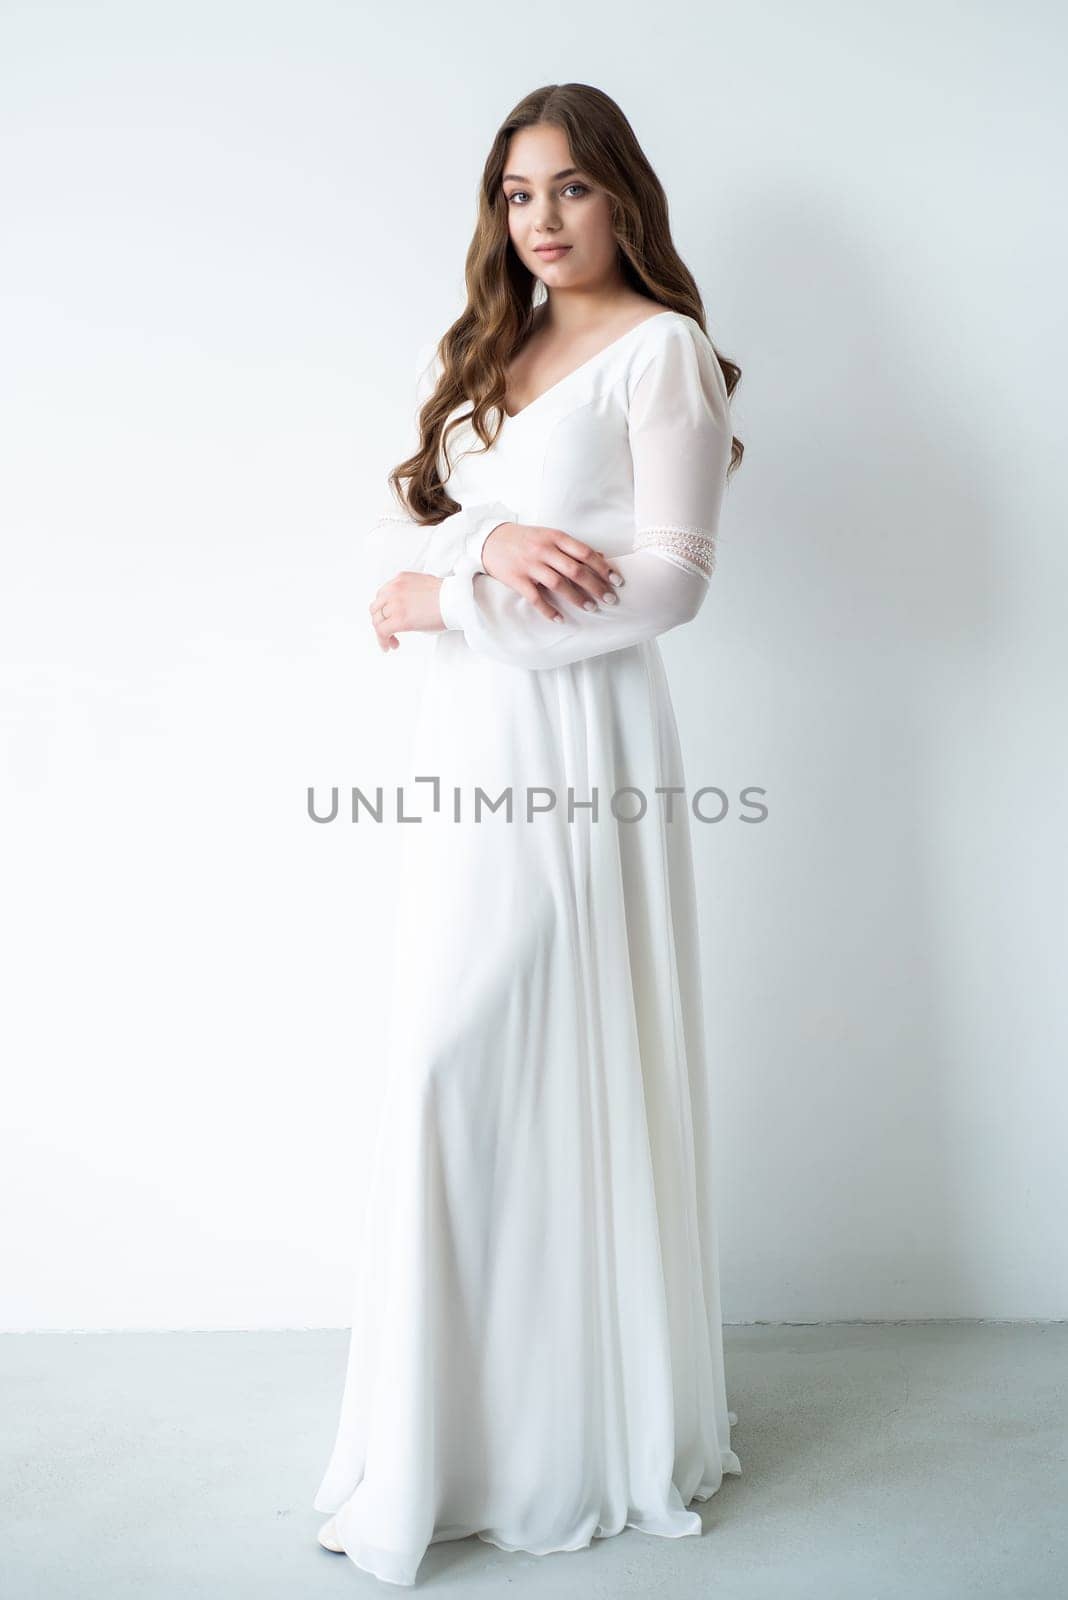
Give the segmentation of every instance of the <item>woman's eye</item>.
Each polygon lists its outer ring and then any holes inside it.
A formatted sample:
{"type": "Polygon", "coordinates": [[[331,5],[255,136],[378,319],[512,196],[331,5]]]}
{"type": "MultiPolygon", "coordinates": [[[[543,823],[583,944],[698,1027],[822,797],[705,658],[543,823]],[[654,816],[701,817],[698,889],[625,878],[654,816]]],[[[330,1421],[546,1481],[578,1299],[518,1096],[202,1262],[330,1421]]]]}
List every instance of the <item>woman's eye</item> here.
{"type": "MultiPolygon", "coordinates": [[[[575,181],[565,186],[564,193],[566,194],[569,189],[578,189],[584,193],[588,192],[588,186],[578,181],[575,181]]],[[[509,204],[518,199],[525,198],[527,191],[513,191],[505,197],[509,204]]]]}

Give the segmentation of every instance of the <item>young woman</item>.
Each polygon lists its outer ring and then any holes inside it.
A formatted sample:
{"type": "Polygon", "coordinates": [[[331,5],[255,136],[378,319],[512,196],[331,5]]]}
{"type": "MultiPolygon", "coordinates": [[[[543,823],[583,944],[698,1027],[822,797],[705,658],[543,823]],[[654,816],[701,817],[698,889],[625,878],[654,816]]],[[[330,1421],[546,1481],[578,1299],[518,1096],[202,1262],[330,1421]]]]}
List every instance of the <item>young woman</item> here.
{"type": "Polygon", "coordinates": [[[411,1586],[429,1543],[473,1534],[503,1550],[571,1551],[628,1526],[671,1537],[702,1532],[697,1510],[741,1464],[731,1448],[720,1323],[713,1114],[705,1056],[689,806],[673,709],[657,636],[697,615],[709,584],[723,488],[743,449],[732,434],[728,400],[740,374],[708,341],[697,286],[671,243],[665,196],[620,108],[596,88],[568,83],[527,96],[499,129],[484,170],[478,224],[467,259],[468,304],[421,375],[418,450],[390,475],[404,515],[386,514],[375,530],[384,578],[368,609],[384,653],[411,630],[436,633],[415,727],[413,772],[438,779],[424,825],[407,830],[396,916],[386,1089],[362,1234],[364,1250],[336,1445],[313,1505],[332,1514],[319,1540],[386,1581],[411,1586]]]}

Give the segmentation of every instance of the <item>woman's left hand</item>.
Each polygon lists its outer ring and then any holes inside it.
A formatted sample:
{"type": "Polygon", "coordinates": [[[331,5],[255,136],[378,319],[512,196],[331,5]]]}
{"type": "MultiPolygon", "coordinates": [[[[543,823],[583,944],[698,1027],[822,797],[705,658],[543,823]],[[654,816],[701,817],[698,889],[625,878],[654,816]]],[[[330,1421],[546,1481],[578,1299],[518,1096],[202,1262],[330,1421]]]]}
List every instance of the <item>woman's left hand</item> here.
{"type": "Polygon", "coordinates": [[[442,579],[436,576],[417,572],[404,571],[397,574],[378,589],[369,607],[370,617],[381,649],[385,652],[399,647],[398,633],[406,631],[442,631],[444,627],[439,604],[439,595],[442,579]]]}

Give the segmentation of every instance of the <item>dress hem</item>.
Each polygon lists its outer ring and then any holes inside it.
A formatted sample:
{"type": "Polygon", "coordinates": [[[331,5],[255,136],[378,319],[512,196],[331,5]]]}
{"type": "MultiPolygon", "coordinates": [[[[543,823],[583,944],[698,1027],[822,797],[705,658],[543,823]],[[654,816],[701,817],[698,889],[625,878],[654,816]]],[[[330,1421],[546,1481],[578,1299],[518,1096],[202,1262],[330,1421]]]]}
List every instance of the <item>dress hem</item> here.
{"type": "MultiPolygon", "coordinates": [[[[453,1527],[436,1531],[420,1555],[410,1577],[392,1576],[382,1569],[384,1557],[398,1569],[408,1564],[398,1552],[386,1552],[361,1540],[353,1541],[351,1549],[340,1526],[336,1530],[346,1556],[360,1569],[384,1582],[403,1587],[416,1587],[418,1582],[418,1569],[431,1545],[473,1536],[504,1553],[532,1555],[538,1557],[559,1553],[570,1553],[590,1547],[595,1541],[616,1536],[627,1528],[657,1537],[676,1538],[700,1535],[704,1531],[699,1512],[691,1512],[691,1523],[682,1527],[654,1526],[628,1518],[619,1528],[597,1529],[589,1536],[568,1544],[556,1544],[535,1548],[523,1544],[503,1542],[482,1529],[453,1527]]],[[[721,1479],[712,1487],[700,1486],[691,1497],[691,1502],[707,1502],[720,1490],[723,1477],[742,1474],[742,1468],[737,1454],[729,1449],[721,1452],[721,1479]]],[[[312,1508],[321,1512],[336,1515],[341,1508],[326,1497],[317,1496],[312,1508]]]]}

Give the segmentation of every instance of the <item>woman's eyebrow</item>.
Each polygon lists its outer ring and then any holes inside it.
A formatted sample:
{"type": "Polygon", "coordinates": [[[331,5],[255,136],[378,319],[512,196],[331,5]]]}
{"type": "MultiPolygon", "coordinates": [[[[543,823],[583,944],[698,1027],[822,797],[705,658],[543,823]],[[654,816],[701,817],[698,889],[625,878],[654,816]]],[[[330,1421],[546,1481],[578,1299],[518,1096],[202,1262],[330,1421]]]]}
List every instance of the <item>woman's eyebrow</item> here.
{"type": "MultiPolygon", "coordinates": [[[[556,181],[563,177],[579,172],[580,169],[573,167],[562,170],[552,175],[550,181],[556,181]]],[[[511,180],[523,182],[530,182],[531,180],[521,175],[510,173],[505,173],[501,180],[502,182],[511,180]]]]}

